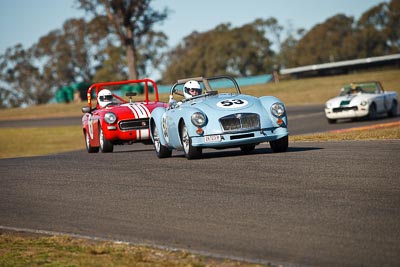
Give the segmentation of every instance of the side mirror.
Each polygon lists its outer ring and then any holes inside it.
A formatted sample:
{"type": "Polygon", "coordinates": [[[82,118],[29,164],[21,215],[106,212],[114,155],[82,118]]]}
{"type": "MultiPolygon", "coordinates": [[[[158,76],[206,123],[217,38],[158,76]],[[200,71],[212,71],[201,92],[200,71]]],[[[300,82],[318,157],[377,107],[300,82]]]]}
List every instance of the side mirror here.
{"type": "Polygon", "coordinates": [[[85,113],[90,113],[91,112],[91,108],[88,106],[84,106],[86,107],[82,107],[82,112],[85,113]]]}

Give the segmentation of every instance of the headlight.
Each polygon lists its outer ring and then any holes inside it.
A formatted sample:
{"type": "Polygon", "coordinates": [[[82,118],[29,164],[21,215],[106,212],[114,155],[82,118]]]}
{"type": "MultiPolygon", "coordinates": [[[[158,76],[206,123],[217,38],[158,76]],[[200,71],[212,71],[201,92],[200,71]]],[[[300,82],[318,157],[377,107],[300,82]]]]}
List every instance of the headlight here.
{"type": "Polygon", "coordinates": [[[206,122],[206,118],[204,114],[200,112],[196,112],[192,114],[191,119],[192,122],[195,126],[200,127],[204,126],[206,122]]]}
{"type": "Polygon", "coordinates": [[[326,108],[331,108],[332,104],[330,102],[326,102],[325,105],[326,108]]]}
{"type": "Polygon", "coordinates": [[[104,116],[104,120],[107,122],[105,123],[111,124],[115,123],[117,119],[117,117],[114,113],[110,112],[106,113],[104,116]]]}
{"type": "Polygon", "coordinates": [[[365,106],[369,103],[365,100],[364,100],[362,101],[361,101],[360,105],[365,106]]]}
{"type": "Polygon", "coordinates": [[[285,113],[285,109],[283,104],[279,103],[274,103],[271,107],[271,112],[274,116],[279,118],[283,116],[285,113]]]}

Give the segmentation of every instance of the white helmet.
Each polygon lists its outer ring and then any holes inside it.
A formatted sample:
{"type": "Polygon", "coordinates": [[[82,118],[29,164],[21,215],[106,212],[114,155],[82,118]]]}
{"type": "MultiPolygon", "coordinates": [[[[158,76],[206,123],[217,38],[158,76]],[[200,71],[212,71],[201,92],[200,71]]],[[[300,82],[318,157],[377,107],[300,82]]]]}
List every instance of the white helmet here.
{"type": "Polygon", "coordinates": [[[201,86],[200,86],[199,82],[192,80],[190,80],[184,84],[184,91],[183,89],[184,97],[187,99],[193,97],[191,96],[196,96],[201,94],[202,92],[201,86]]]}
{"type": "Polygon", "coordinates": [[[110,90],[106,89],[103,89],[99,92],[97,100],[100,107],[103,108],[107,106],[108,104],[112,103],[113,99],[113,96],[110,90]]]}

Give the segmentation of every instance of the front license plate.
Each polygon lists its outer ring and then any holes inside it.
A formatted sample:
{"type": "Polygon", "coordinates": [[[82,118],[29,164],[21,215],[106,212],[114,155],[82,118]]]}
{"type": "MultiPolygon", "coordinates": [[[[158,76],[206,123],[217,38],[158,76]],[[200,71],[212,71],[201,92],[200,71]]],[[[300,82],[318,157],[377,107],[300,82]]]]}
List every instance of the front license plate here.
{"type": "Polygon", "coordinates": [[[220,142],[221,140],[221,136],[219,135],[212,135],[210,136],[205,136],[205,142],[220,142]]]}

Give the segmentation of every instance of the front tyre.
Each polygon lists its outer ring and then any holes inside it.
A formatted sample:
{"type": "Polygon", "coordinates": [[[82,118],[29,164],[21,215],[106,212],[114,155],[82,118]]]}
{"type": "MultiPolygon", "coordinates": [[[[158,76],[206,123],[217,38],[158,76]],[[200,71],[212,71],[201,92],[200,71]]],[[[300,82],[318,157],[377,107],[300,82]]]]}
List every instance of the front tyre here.
{"type": "Polygon", "coordinates": [[[240,146],[241,151],[245,154],[249,154],[250,153],[254,150],[256,145],[254,144],[249,144],[251,145],[246,145],[240,146]]]}
{"type": "Polygon", "coordinates": [[[373,120],[375,120],[377,117],[377,112],[376,107],[374,103],[372,103],[369,108],[368,115],[367,114],[368,118],[368,119],[373,120]]]}
{"type": "Polygon", "coordinates": [[[169,149],[165,146],[161,144],[160,139],[160,138],[157,127],[153,124],[153,141],[156,154],[158,158],[164,158],[171,157],[172,153],[172,150],[169,149]]]}
{"type": "Polygon", "coordinates": [[[397,102],[394,100],[392,103],[391,109],[389,110],[388,115],[390,117],[396,117],[397,115],[397,102]]]}
{"type": "Polygon", "coordinates": [[[97,153],[99,151],[99,147],[92,147],[90,143],[90,139],[89,134],[86,130],[85,132],[85,142],[86,148],[88,153],[97,153]]]}
{"type": "Polygon", "coordinates": [[[330,124],[334,124],[338,121],[335,119],[331,119],[327,118],[328,123],[330,124]]]}
{"type": "Polygon", "coordinates": [[[113,152],[113,145],[110,141],[105,138],[104,133],[100,125],[99,128],[99,135],[100,147],[100,151],[103,153],[108,153],[113,152]]]}
{"type": "Polygon", "coordinates": [[[183,147],[184,152],[187,159],[196,159],[201,158],[202,154],[202,150],[201,148],[193,147],[192,144],[192,140],[189,135],[188,132],[187,128],[184,122],[183,121],[181,128],[181,140],[183,147]]]}
{"type": "Polygon", "coordinates": [[[286,136],[277,140],[271,141],[269,142],[270,146],[274,153],[284,152],[287,151],[288,147],[288,136],[286,136]]]}

